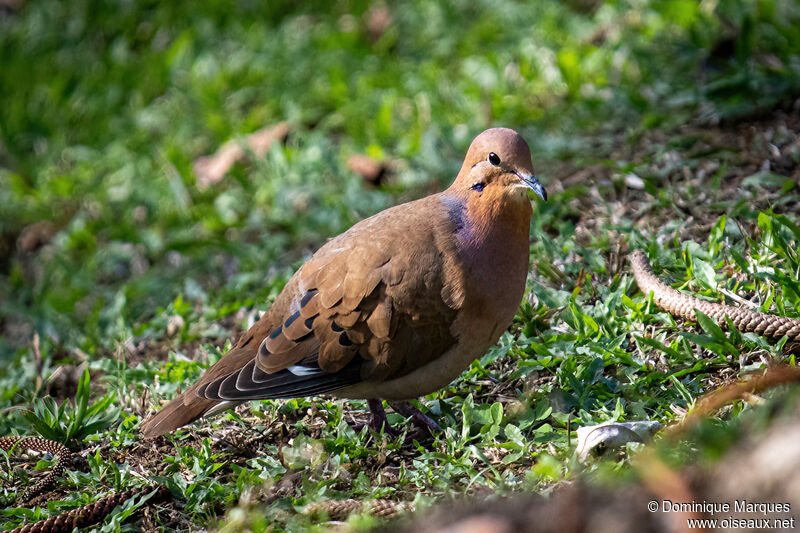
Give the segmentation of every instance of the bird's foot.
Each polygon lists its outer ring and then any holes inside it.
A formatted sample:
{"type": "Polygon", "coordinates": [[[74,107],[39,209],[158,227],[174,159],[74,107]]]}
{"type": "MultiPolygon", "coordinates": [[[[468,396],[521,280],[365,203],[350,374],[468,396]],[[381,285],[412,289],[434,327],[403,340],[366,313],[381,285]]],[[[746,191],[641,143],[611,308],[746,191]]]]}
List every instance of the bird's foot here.
{"type": "MultiPolygon", "coordinates": [[[[440,426],[430,417],[422,412],[407,401],[393,401],[387,403],[399,414],[410,419],[417,429],[406,436],[405,444],[411,444],[415,440],[420,441],[430,438],[436,433],[442,431],[440,426]]],[[[371,414],[368,422],[354,425],[355,431],[360,431],[364,426],[368,426],[376,433],[382,432],[395,438],[401,435],[401,431],[389,424],[382,401],[378,399],[369,399],[368,404],[371,414]]]]}
{"type": "Polygon", "coordinates": [[[417,429],[406,437],[406,443],[411,443],[415,440],[421,440],[429,438],[434,434],[442,431],[441,427],[430,417],[422,412],[407,401],[387,402],[398,413],[405,417],[410,418],[417,429]]]}

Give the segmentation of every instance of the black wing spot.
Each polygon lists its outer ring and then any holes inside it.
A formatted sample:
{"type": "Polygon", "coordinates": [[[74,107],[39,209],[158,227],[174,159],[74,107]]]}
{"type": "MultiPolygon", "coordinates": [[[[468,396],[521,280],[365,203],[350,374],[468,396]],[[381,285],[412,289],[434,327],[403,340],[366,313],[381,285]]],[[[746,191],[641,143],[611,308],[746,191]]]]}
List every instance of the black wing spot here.
{"type": "Polygon", "coordinates": [[[350,346],[353,344],[352,342],[347,335],[346,332],[342,332],[340,336],[339,337],[339,341],[340,345],[345,346],[350,346]]]}
{"type": "Polygon", "coordinates": [[[312,289],[312,290],[307,291],[302,298],[300,302],[300,306],[303,307],[316,295],[318,291],[316,289],[312,289]]]}
{"type": "Polygon", "coordinates": [[[270,333],[269,337],[270,339],[274,339],[281,335],[282,331],[282,327],[279,326],[279,327],[274,330],[274,331],[270,333]]]}
{"type": "Polygon", "coordinates": [[[285,321],[284,326],[285,328],[289,328],[294,321],[300,316],[300,313],[301,312],[297,311],[293,314],[285,321]]]}
{"type": "Polygon", "coordinates": [[[331,327],[334,332],[341,332],[344,330],[339,325],[334,322],[332,322],[331,327]]]}

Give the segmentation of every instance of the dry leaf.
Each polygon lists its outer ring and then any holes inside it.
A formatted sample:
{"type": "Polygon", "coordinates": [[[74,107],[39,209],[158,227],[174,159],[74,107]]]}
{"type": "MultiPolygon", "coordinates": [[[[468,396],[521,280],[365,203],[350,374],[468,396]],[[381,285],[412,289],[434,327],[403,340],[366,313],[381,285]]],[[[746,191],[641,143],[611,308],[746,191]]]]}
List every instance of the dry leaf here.
{"type": "Polygon", "coordinates": [[[220,147],[214,155],[201,157],[195,160],[193,167],[197,180],[198,185],[202,187],[212,185],[220,181],[235,163],[241,160],[245,155],[244,145],[248,146],[256,156],[261,157],[265,155],[272,143],[285,139],[291,129],[287,122],[281,122],[276,125],[263,128],[247,136],[244,140],[230,140],[220,147]]]}
{"type": "Polygon", "coordinates": [[[373,185],[377,186],[381,184],[387,173],[387,165],[378,162],[366,155],[352,155],[347,162],[347,168],[362,176],[364,180],[373,185]]]}
{"type": "Polygon", "coordinates": [[[371,6],[369,10],[365,14],[367,34],[370,41],[375,42],[379,40],[386,30],[391,24],[393,20],[391,13],[386,5],[379,3],[371,6]]]}

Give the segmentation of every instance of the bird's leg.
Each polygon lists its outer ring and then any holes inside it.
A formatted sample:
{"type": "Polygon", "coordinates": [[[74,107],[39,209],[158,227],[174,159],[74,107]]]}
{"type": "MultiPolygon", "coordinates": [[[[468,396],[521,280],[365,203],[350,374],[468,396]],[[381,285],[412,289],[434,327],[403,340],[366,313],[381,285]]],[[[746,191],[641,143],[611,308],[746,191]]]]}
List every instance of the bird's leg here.
{"type": "Polygon", "coordinates": [[[391,427],[388,422],[385,410],[380,399],[371,399],[367,400],[371,415],[368,424],[372,430],[378,433],[383,429],[388,432],[391,432],[391,427]]]}
{"type": "Polygon", "coordinates": [[[412,420],[417,429],[414,433],[409,436],[409,439],[420,438],[424,436],[430,436],[438,432],[442,431],[440,426],[430,417],[422,412],[407,401],[396,401],[387,403],[398,413],[412,420]]]}
{"type": "Polygon", "coordinates": [[[360,430],[365,425],[369,426],[375,433],[380,433],[382,429],[385,433],[395,437],[401,433],[389,424],[381,399],[368,399],[367,402],[371,413],[369,421],[365,424],[357,424],[353,426],[356,431],[360,430]]]}

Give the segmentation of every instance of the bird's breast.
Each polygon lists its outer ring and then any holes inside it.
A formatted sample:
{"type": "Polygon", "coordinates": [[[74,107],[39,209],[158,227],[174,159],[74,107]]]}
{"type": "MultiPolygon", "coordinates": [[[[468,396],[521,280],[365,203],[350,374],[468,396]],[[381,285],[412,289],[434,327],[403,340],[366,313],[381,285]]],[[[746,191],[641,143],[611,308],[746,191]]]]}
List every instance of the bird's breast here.
{"type": "Polygon", "coordinates": [[[528,239],[513,239],[503,236],[503,238],[491,238],[464,249],[462,266],[463,270],[465,290],[465,298],[462,310],[470,315],[483,316],[488,321],[494,321],[507,326],[512,319],[522,299],[528,270],[528,239]]]}

